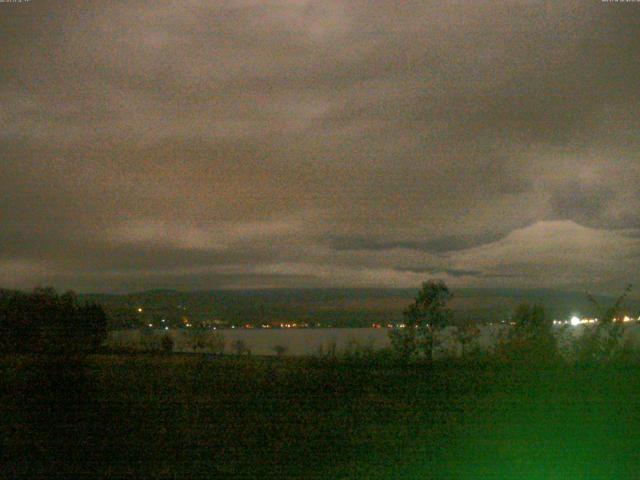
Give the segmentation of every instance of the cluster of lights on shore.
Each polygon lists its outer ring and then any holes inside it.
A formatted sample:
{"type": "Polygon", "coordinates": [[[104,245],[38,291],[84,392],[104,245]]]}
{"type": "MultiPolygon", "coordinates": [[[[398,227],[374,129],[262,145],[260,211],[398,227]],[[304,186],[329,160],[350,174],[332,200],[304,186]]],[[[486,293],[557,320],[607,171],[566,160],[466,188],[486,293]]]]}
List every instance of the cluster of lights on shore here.
{"type": "MultiPolygon", "coordinates": [[[[595,324],[598,323],[598,318],[581,318],[577,316],[573,316],[567,320],[553,320],[553,325],[567,325],[574,326],[595,324]]],[[[309,323],[280,323],[279,325],[275,325],[276,328],[309,328],[309,323]]],[[[379,323],[375,323],[370,326],[373,328],[404,328],[407,326],[403,323],[398,325],[390,324],[385,325],[379,323]]],[[[620,318],[614,318],[613,321],[627,323],[635,321],[640,322],[640,317],[634,318],[627,316],[620,318]]],[[[252,324],[247,324],[239,328],[251,329],[256,328],[252,324]]],[[[273,328],[274,326],[266,324],[263,324],[257,328],[262,328],[264,329],[273,328]]],[[[139,307],[135,310],[139,313],[143,313],[143,307],[139,307]]],[[[191,323],[185,321],[184,324],[187,327],[192,327],[191,323]]],[[[154,323],[148,323],[149,329],[154,327],[154,323]]],[[[169,330],[169,326],[164,325],[164,330],[169,330]]],[[[164,324],[166,320],[163,318],[160,322],[164,324]]],[[[231,328],[235,329],[237,325],[232,325],[231,328]]],[[[316,326],[320,327],[322,325],[318,323],[316,326]]],[[[214,331],[217,327],[213,327],[214,331]]]]}
{"type": "MultiPolygon", "coordinates": [[[[555,325],[569,325],[574,326],[594,324],[598,323],[598,318],[581,318],[577,316],[573,316],[570,320],[554,320],[553,323],[555,325]]],[[[620,318],[614,318],[613,321],[626,323],[634,321],[640,321],[640,316],[638,319],[627,316],[620,318]]]]}

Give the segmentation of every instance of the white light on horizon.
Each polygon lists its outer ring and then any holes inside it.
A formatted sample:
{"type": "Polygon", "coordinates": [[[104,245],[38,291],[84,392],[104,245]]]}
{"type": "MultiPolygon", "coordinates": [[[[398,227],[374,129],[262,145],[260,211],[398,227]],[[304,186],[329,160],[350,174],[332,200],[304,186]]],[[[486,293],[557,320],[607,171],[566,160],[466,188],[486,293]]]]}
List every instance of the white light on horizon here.
{"type": "Polygon", "coordinates": [[[576,316],[573,316],[570,321],[570,323],[572,326],[576,326],[580,324],[581,323],[581,319],[576,316]]]}

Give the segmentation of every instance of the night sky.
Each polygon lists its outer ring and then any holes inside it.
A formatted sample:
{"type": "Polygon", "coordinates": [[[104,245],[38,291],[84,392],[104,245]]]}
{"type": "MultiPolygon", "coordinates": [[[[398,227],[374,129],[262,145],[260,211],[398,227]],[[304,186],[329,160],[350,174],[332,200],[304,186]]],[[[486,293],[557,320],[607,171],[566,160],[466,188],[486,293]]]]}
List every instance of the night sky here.
{"type": "Polygon", "coordinates": [[[617,291],[640,280],[640,3],[603,3],[599,0],[539,2],[300,0],[264,1],[33,1],[0,5],[0,287],[29,288],[41,284],[84,291],[124,291],[157,288],[189,289],[336,286],[414,287],[427,278],[438,277],[455,287],[539,287],[617,291]]]}

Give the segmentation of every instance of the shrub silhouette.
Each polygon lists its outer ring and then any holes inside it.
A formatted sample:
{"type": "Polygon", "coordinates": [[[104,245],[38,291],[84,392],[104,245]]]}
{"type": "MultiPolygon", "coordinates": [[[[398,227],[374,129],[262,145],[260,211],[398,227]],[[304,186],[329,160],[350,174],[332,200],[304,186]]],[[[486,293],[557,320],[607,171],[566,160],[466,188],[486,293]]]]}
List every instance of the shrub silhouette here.
{"type": "Polygon", "coordinates": [[[217,355],[222,355],[224,351],[226,343],[223,334],[217,331],[213,332],[205,331],[198,331],[193,334],[192,341],[192,347],[194,351],[202,350],[217,355]]]}
{"type": "Polygon", "coordinates": [[[329,360],[335,360],[337,357],[337,343],[335,339],[331,339],[326,342],[318,346],[317,351],[317,355],[316,355],[318,359],[329,360]]]}
{"type": "Polygon", "coordinates": [[[173,339],[169,336],[163,336],[161,340],[161,349],[163,353],[167,354],[172,353],[175,343],[173,339]]]}
{"type": "Polygon", "coordinates": [[[249,355],[252,353],[251,352],[246,343],[242,340],[237,340],[233,342],[232,347],[235,353],[239,356],[245,354],[249,355]]]}
{"type": "Polygon", "coordinates": [[[272,348],[275,353],[278,357],[282,357],[287,351],[288,350],[286,346],[282,345],[274,345],[272,348]]]}
{"type": "Polygon", "coordinates": [[[474,341],[478,339],[480,335],[480,330],[476,324],[467,322],[462,326],[458,328],[456,332],[458,340],[461,346],[461,355],[463,359],[471,356],[477,356],[479,352],[479,346],[474,341]]]}

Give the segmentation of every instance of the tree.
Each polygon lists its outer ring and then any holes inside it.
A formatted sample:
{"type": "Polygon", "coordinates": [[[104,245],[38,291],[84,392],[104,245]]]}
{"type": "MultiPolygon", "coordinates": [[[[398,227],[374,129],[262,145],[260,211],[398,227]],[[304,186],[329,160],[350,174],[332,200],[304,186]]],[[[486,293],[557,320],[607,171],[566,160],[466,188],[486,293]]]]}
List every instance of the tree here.
{"type": "Polygon", "coordinates": [[[622,348],[622,338],[624,331],[623,321],[620,317],[623,309],[626,298],[633,287],[629,284],[610,306],[604,306],[592,295],[587,292],[587,299],[596,307],[598,321],[595,327],[585,331],[576,346],[577,352],[577,357],[579,361],[607,361],[612,359],[618,349],[622,348]]]}
{"type": "Polygon", "coordinates": [[[36,288],[30,293],[3,291],[0,295],[0,348],[6,351],[31,351],[65,353],[88,351],[97,348],[106,338],[107,317],[101,306],[96,304],[81,304],[73,290],[59,296],[53,288],[36,288]]]}
{"type": "Polygon", "coordinates": [[[540,305],[531,305],[527,303],[522,303],[516,309],[511,318],[512,328],[507,337],[506,353],[516,359],[529,363],[540,362],[545,363],[554,360],[557,356],[557,343],[553,331],[553,321],[547,317],[544,307],[540,305]]]}
{"type": "Polygon", "coordinates": [[[392,330],[390,333],[392,346],[402,357],[406,359],[414,355],[421,347],[428,359],[433,360],[434,339],[437,331],[443,328],[450,322],[452,314],[447,305],[452,296],[444,281],[430,280],[424,282],[413,303],[408,306],[403,312],[404,322],[404,328],[399,330],[392,330]]]}
{"type": "Polygon", "coordinates": [[[587,293],[587,298],[596,308],[598,312],[599,325],[608,325],[614,322],[616,318],[621,314],[627,296],[630,292],[632,288],[632,284],[628,284],[623,291],[617,298],[613,304],[608,307],[603,307],[591,293],[587,293]]]}
{"type": "Polygon", "coordinates": [[[29,314],[28,301],[28,295],[22,292],[8,291],[2,291],[0,295],[0,347],[2,351],[17,351],[24,350],[24,346],[29,345],[34,345],[38,333],[35,327],[33,317],[29,314]]]}

